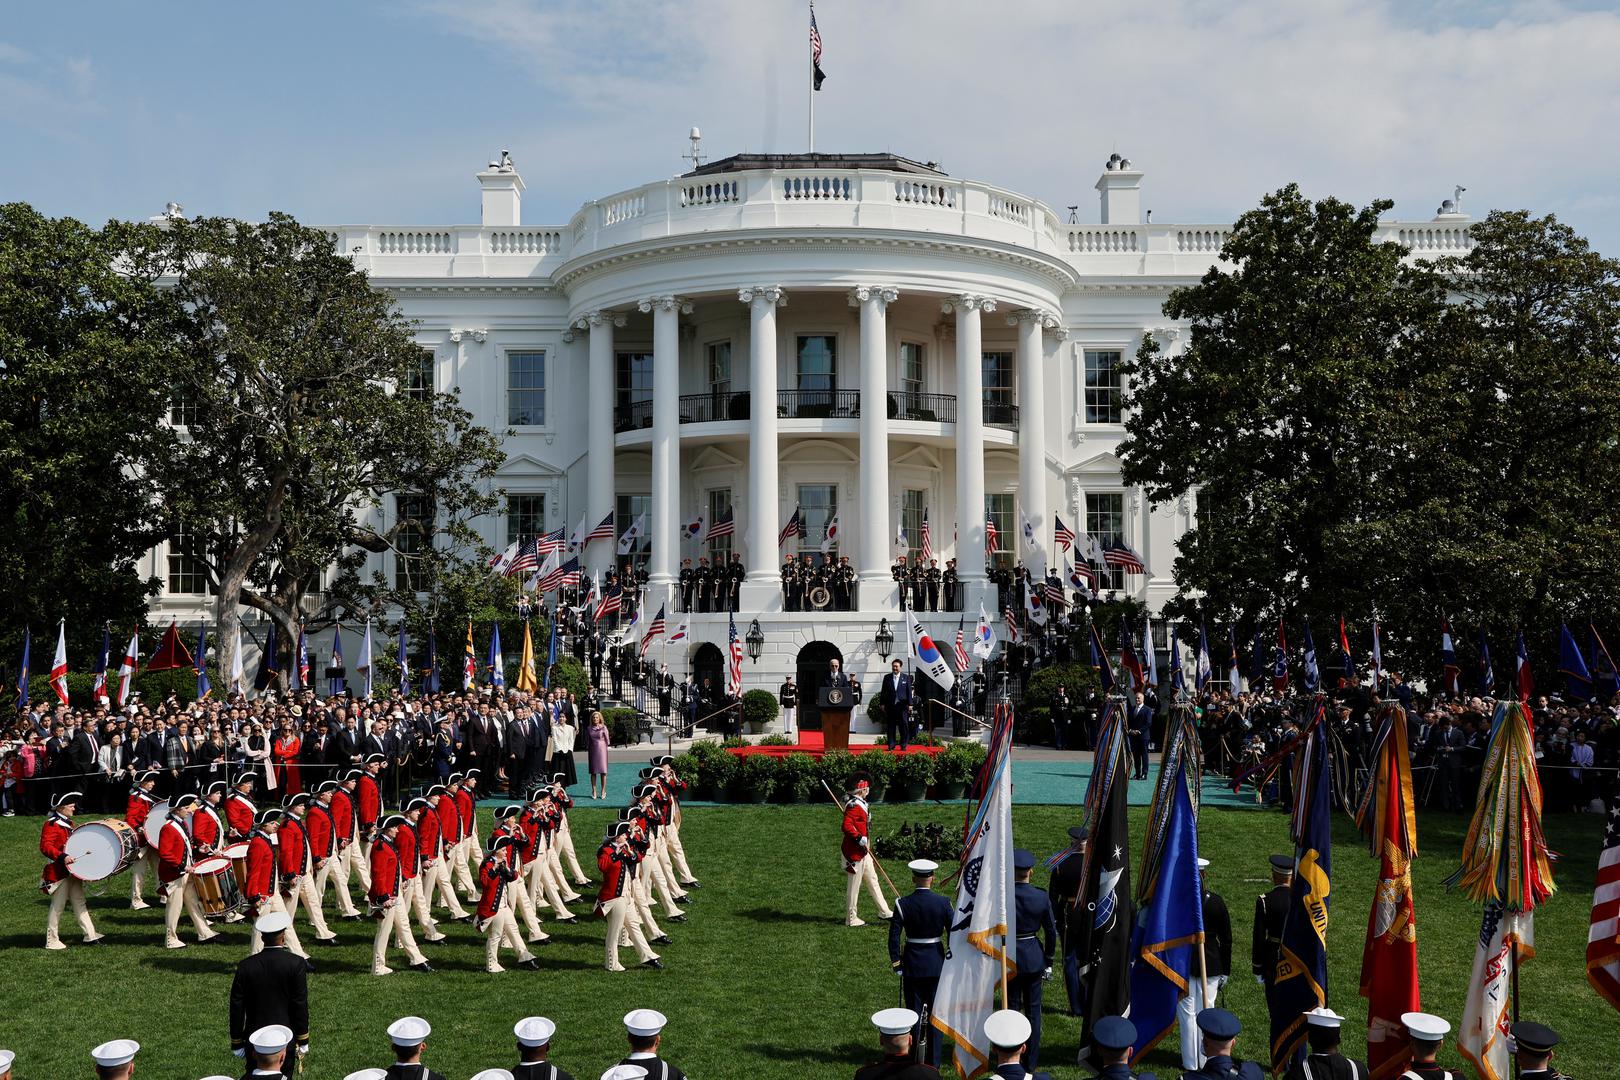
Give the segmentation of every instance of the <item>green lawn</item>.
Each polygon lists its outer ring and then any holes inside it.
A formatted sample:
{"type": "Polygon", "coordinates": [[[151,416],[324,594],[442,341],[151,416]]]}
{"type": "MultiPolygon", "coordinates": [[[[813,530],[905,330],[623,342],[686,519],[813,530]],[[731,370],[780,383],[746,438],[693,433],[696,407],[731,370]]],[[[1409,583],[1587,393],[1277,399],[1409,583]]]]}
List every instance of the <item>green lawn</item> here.
{"type": "MultiPolygon", "coordinates": [[[[384,1026],[400,1015],[419,1013],[435,1026],[427,1061],[452,1080],[512,1061],[511,1025],[524,1014],[543,1013],[559,1023],[554,1060],[583,1080],[595,1076],[624,1053],[621,1015],[643,1005],[667,1012],[666,1056],[698,1080],[847,1076],[875,1054],[869,1013],[898,1002],[898,979],[888,971],[883,923],[850,930],[839,925],[844,889],[836,848],[838,818],[832,807],[698,807],[687,811],[684,846],[701,881],[689,924],[666,927],[676,940],[662,950],[668,969],[611,975],[601,969],[602,922],[553,929],[555,942],[540,952],[544,972],[482,973],[482,939],[464,924],[447,924],[450,940],[426,949],[439,974],[369,977],[370,925],[334,922],[344,946],[315,952],[321,970],[311,980],[313,1044],[305,1075],[323,1079],[389,1061],[384,1026]]],[[[129,911],[123,875],[91,907],[110,947],[80,948],[72,919],[63,917],[68,952],[42,950],[45,899],[37,892],[39,819],[0,820],[0,926],[6,1005],[0,1020],[0,1045],[18,1051],[17,1080],[86,1075],[89,1047],[107,1038],[134,1037],[142,1043],[139,1075],[174,1080],[242,1071],[228,1050],[227,995],[233,964],[246,952],[246,930],[231,926],[226,942],[169,953],[161,947],[161,910],[129,911]]],[[[1575,1077],[1611,1075],[1601,1063],[1620,1021],[1586,984],[1582,963],[1600,821],[1593,816],[1548,818],[1549,840],[1566,857],[1558,868],[1559,892],[1536,923],[1538,956],[1522,970],[1524,1013],[1560,1028],[1567,1040],[1556,1063],[1575,1077]]],[[[1422,856],[1414,866],[1425,1007],[1458,1022],[1480,917],[1476,908],[1439,884],[1453,868],[1466,822],[1454,815],[1428,814],[1421,821],[1422,856]]],[[[1247,1026],[1239,1053],[1260,1054],[1266,1025],[1260,991],[1246,972],[1253,897],[1263,888],[1267,854],[1285,849],[1286,819],[1279,813],[1206,809],[1200,837],[1215,886],[1233,909],[1238,969],[1225,1000],[1247,1026]]],[[[1365,1013],[1356,993],[1362,940],[1376,867],[1346,820],[1336,828],[1331,967],[1332,1004],[1356,1022],[1346,1026],[1348,1049],[1360,1053],[1365,1013]]],[[[1074,1065],[1079,1022],[1061,1015],[1061,981],[1048,982],[1043,1065],[1058,1080],[1086,1075],[1074,1065]]],[[[1078,808],[1035,806],[1016,811],[1016,841],[1044,855],[1060,846],[1078,808]]],[[[873,833],[882,836],[906,820],[961,821],[961,808],[877,806],[873,833]]],[[[574,814],[582,849],[604,826],[609,811],[581,806],[574,814]]],[[[1171,1055],[1158,1050],[1146,1067],[1175,1076],[1171,1055]]],[[[1144,810],[1132,811],[1138,838],[1144,810]]],[[[1449,1044],[1443,1062],[1460,1064],[1449,1044]]]]}

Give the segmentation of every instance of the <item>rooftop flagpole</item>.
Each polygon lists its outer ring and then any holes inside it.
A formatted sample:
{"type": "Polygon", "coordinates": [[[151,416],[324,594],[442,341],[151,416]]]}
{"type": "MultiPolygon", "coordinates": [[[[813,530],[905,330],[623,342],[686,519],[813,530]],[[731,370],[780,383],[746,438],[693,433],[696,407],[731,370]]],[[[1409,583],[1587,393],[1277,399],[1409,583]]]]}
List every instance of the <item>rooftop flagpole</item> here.
{"type": "Polygon", "coordinates": [[[813,154],[815,143],[815,125],[814,94],[816,90],[816,46],[817,31],[815,21],[813,0],[810,0],[809,6],[811,23],[811,31],[808,46],[809,50],[808,109],[808,152],[813,154]]]}

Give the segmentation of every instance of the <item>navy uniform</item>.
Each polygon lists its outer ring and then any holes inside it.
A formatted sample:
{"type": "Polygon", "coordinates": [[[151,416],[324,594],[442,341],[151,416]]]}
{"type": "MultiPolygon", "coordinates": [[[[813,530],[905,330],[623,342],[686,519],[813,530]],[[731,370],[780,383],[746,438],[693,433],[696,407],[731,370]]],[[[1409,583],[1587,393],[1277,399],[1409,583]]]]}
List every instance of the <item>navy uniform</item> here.
{"type": "Polygon", "coordinates": [[[1049,1074],[1042,1072],[1029,1072],[1020,1061],[1021,1053],[1026,1051],[1032,1036],[1030,1023],[1024,1015],[1011,1009],[1004,1009],[992,1013],[984,1022],[983,1029],[989,1049],[992,1070],[989,1075],[1007,1080],[1050,1080],[1049,1074]]]}
{"type": "Polygon", "coordinates": [[[1288,880],[1276,881],[1279,877],[1291,877],[1293,870],[1293,859],[1285,855],[1272,855],[1270,859],[1274,880],[1272,889],[1257,898],[1254,919],[1251,956],[1253,974],[1260,979],[1268,992],[1274,975],[1281,937],[1288,910],[1291,889],[1288,880]]]}
{"type": "Polygon", "coordinates": [[[1344,1019],[1328,1007],[1323,1006],[1307,1011],[1304,1015],[1308,1030],[1308,1038],[1312,1047],[1324,1047],[1319,1051],[1314,1051],[1294,1063],[1284,1076],[1284,1080],[1369,1080],[1370,1072],[1366,1063],[1348,1058],[1339,1051],[1338,1032],[1344,1019]]]}
{"type": "MultiPolygon", "coordinates": [[[[1137,1032],[1134,1024],[1126,1018],[1118,1016],[1105,1016],[1097,1020],[1092,1026],[1091,1037],[1096,1052],[1104,1059],[1118,1058],[1122,1053],[1127,1055],[1136,1042],[1137,1032]]],[[[1128,1064],[1122,1062],[1103,1066],[1096,1075],[1103,1080],[1157,1080],[1153,1073],[1133,1073],[1128,1064]]]]}
{"type": "Polygon", "coordinates": [[[1089,834],[1085,826],[1073,826],[1068,831],[1071,841],[1070,847],[1059,858],[1050,875],[1048,889],[1054,911],[1060,917],[1058,923],[1063,955],[1063,974],[1070,1016],[1083,1016],[1085,1012],[1079,960],[1068,916],[1084,886],[1085,843],[1089,834]]]}
{"type": "MultiPolygon", "coordinates": [[[[617,1064],[638,1066],[647,1070],[648,1080],[686,1080],[685,1073],[658,1056],[654,1042],[651,1050],[635,1050],[617,1064]]],[[[623,1023],[634,1047],[637,1040],[655,1040],[668,1021],[661,1012],[650,1009],[636,1009],[625,1015],[623,1023]]]]}
{"type": "MultiPolygon", "coordinates": [[[[396,1049],[397,1058],[399,1050],[415,1049],[419,1058],[421,1048],[432,1031],[430,1024],[420,1017],[408,1016],[396,1021],[388,1027],[387,1033],[396,1049]]],[[[396,1062],[385,1071],[386,1080],[446,1080],[443,1076],[419,1062],[396,1062]]]]}
{"type": "Polygon", "coordinates": [[[1513,1025],[1510,1031],[1517,1048],[1520,1080],[1570,1080],[1565,1075],[1553,1068],[1546,1059],[1550,1057],[1554,1047],[1561,1041],[1560,1035],[1552,1029],[1539,1023],[1521,1021],[1513,1025]],[[1541,1063],[1539,1068],[1526,1068],[1525,1057],[1533,1058],[1532,1064],[1541,1063]]]}
{"type": "MultiPolygon", "coordinates": [[[[547,1018],[534,1016],[522,1019],[514,1027],[514,1036],[521,1055],[548,1047],[555,1032],[555,1024],[547,1018]]],[[[514,1080],[574,1080],[569,1073],[544,1060],[531,1062],[520,1062],[511,1069],[514,1080]]]]}
{"type": "Polygon", "coordinates": [[[1016,976],[1010,982],[1010,1005],[1028,1017],[1032,1032],[1024,1059],[1025,1066],[1032,1070],[1038,1065],[1041,1034],[1041,1014],[1044,972],[1050,966],[1056,943],[1057,931],[1051,903],[1047,894],[1024,879],[1036,863],[1033,854],[1024,848],[1014,852],[1014,867],[1018,880],[1014,888],[1014,927],[1017,937],[1015,949],[1016,976]]]}
{"type": "Polygon", "coordinates": [[[855,1072],[855,1080],[939,1080],[940,1074],[935,1067],[913,1060],[914,1045],[900,1049],[904,1044],[892,1042],[897,1038],[912,1033],[921,1019],[918,1013],[908,1008],[889,1008],[873,1014],[871,1020],[885,1038],[885,1050],[890,1051],[881,1060],[867,1064],[855,1072]]]}
{"type": "Polygon", "coordinates": [[[1440,1067],[1435,1059],[1446,1034],[1452,1029],[1449,1022],[1437,1016],[1420,1012],[1407,1012],[1402,1015],[1401,1022],[1407,1030],[1411,1050],[1410,1059],[1404,1071],[1399,1074],[1400,1080],[1463,1080],[1462,1075],[1440,1067]]]}
{"type": "MultiPolygon", "coordinates": [[[[1228,1054],[1209,1054],[1200,1069],[1181,1072],[1180,1080],[1264,1080],[1263,1070],[1256,1062],[1240,1061],[1228,1054]]],[[[1204,1047],[1216,1046],[1227,1047],[1241,1032],[1241,1025],[1235,1016],[1227,1010],[1218,1008],[1205,1008],[1197,1014],[1196,1025],[1204,1037],[1204,1047]]]]}
{"type": "Polygon", "coordinates": [[[891,966],[902,977],[902,994],[906,1007],[920,1014],[920,1059],[937,1069],[940,1059],[940,1042],[929,1022],[946,951],[946,942],[954,910],[952,902],[931,889],[931,880],[939,866],[930,860],[915,860],[908,864],[916,887],[910,895],[895,900],[889,927],[889,951],[891,966]],[[906,940],[902,949],[902,932],[906,940]]]}

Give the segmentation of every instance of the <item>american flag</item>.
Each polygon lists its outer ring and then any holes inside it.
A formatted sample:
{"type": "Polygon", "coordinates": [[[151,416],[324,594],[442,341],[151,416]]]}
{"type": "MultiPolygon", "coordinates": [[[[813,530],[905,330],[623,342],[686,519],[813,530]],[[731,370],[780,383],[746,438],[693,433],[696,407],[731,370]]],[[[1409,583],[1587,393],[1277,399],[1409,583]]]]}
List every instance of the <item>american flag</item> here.
{"type": "Polygon", "coordinates": [[[577,556],[562,564],[560,571],[562,575],[560,587],[565,588],[576,588],[580,585],[582,575],[579,560],[577,556]]]}
{"type": "Polygon", "coordinates": [[[533,537],[520,541],[516,555],[507,564],[504,571],[505,576],[514,576],[523,572],[534,570],[538,567],[540,562],[537,543],[533,537]]]}
{"type": "Polygon", "coordinates": [[[997,549],[998,545],[998,531],[993,520],[987,518],[985,525],[986,551],[988,555],[993,555],[997,549]]]}
{"type": "Polygon", "coordinates": [[[1061,517],[1055,516],[1055,540],[1057,549],[1060,556],[1067,552],[1074,542],[1076,534],[1063,523],[1061,517]]]}
{"type": "Polygon", "coordinates": [[[965,673],[969,665],[969,658],[965,648],[965,635],[963,618],[959,617],[959,624],[954,643],[954,656],[958,672],[965,673]]]}
{"type": "Polygon", "coordinates": [[[595,620],[601,621],[609,614],[617,615],[621,611],[622,595],[622,588],[615,584],[609,587],[605,587],[594,613],[595,620]]]}
{"type": "Polygon", "coordinates": [[[785,544],[787,540],[804,534],[804,526],[801,509],[797,506],[793,513],[783,527],[779,535],[779,547],[785,544]]]}
{"type": "Polygon", "coordinates": [[[563,534],[563,528],[559,528],[549,533],[544,534],[537,539],[536,547],[538,556],[543,559],[555,551],[560,552],[565,548],[565,540],[563,534]]]}
{"type": "Polygon", "coordinates": [[[1615,1008],[1620,1010],[1620,780],[1617,781],[1608,802],[1608,819],[1598,863],[1586,956],[1588,979],[1593,988],[1615,1008]]]}
{"type": "Polygon", "coordinates": [[[820,66],[822,54],[822,41],[817,24],[812,2],[810,9],[810,40],[813,74],[813,90],[819,91],[825,78],[824,73],[820,66]]]}
{"type": "Polygon", "coordinates": [[[1047,603],[1052,606],[1066,606],[1067,602],[1061,582],[1053,578],[1047,578],[1044,583],[1044,592],[1047,603]]]}
{"type": "Polygon", "coordinates": [[[733,536],[735,532],[735,525],[732,507],[728,506],[724,512],[711,524],[705,537],[705,542],[711,541],[717,538],[727,536],[733,536]]]}
{"type": "Polygon", "coordinates": [[[1097,588],[1098,580],[1096,571],[1089,563],[1081,562],[1069,566],[1068,573],[1068,580],[1075,591],[1088,595],[1094,594],[1097,588]]]}
{"type": "Polygon", "coordinates": [[[1104,563],[1130,573],[1141,574],[1145,573],[1145,566],[1139,555],[1123,541],[1115,541],[1107,546],[1104,551],[1104,563]]]}
{"type": "Polygon", "coordinates": [[[610,512],[603,520],[584,537],[583,545],[587,545],[591,542],[598,539],[613,540],[615,531],[614,526],[614,515],[610,512]]]}
{"type": "Polygon", "coordinates": [[[920,550],[921,558],[927,562],[934,558],[931,542],[931,530],[927,511],[925,510],[921,521],[920,550]]]}
{"type": "Polygon", "coordinates": [[[1015,615],[1012,608],[1009,604],[1004,609],[1002,614],[1007,631],[1007,637],[1009,644],[1015,643],[1020,640],[1020,636],[1015,615]]]}
{"type": "Polygon", "coordinates": [[[654,640],[666,630],[665,609],[662,604],[657,613],[648,627],[641,641],[640,651],[642,655],[646,655],[654,640]]]}
{"type": "Polygon", "coordinates": [[[728,691],[732,697],[740,697],[742,688],[742,648],[735,622],[734,613],[728,613],[729,629],[729,646],[728,691]]]}

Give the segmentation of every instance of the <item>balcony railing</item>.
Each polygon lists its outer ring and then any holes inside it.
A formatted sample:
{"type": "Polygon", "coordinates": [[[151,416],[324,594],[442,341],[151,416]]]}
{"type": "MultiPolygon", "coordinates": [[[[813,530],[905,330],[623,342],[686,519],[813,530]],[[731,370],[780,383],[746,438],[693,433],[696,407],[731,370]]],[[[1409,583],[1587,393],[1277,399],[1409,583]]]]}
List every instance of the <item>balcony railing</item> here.
{"type": "MultiPolygon", "coordinates": [[[[857,390],[799,390],[778,392],[777,417],[784,419],[854,419],[861,415],[861,392],[857,390]]],[[[678,400],[678,415],[680,424],[749,420],[751,411],[751,393],[744,391],[682,395],[678,400]]],[[[956,395],[891,392],[887,396],[889,420],[954,424],[958,420],[956,395]]],[[[650,399],[615,406],[614,431],[620,433],[651,428],[653,421],[653,404],[650,399]]],[[[987,399],[982,407],[985,425],[1012,430],[1018,430],[1019,406],[987,399]]]]}

